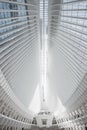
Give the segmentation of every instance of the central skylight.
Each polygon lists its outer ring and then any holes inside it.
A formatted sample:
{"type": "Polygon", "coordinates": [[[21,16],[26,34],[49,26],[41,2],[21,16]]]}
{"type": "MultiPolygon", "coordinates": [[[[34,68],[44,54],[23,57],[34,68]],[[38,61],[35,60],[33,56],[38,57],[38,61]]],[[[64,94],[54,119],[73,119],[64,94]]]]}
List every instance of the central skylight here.
{"type": "Polygon", "coordinates": [[[42,41],[41,39],[41,49],[40,54],[41,58],[40,56],[41,66],[41,70],[40,71],[41,73],[40,78],[41,76],[40,82],[41,96],[41,107],[43,104],[43,99],[44,97],[46,101],[47,89],[47,54],[48,56],[47,52],[48,54],[47,39],[47,33],[48,19],[48,0],[41,0],[40,3],[40,17],[41,27],[40,25],[41,29],[41,35],[42,33],[41,37],[42,41]]]}
{"type": "Polygon", "coordinates": [[[37,90],[36,88],[35,93],[31,103],[29,107],[29,109],[33,110],[36,114],[42,107],[43,109],[43,103],[44,105],[43,100],[47,101],[46,100],[47,96],[47,57],[48,49],[47,44],[48,36],[47,32],[48,20],[48,0],[40,0],[40,40],[41,38],[40,43],[41,41],[40,46],[41,44],[40,49],[41,47],[40,52],[40,80],[39,87],[37,87],[37,90]],[[36,104],[37,102],[37,106],[36,104]]]}

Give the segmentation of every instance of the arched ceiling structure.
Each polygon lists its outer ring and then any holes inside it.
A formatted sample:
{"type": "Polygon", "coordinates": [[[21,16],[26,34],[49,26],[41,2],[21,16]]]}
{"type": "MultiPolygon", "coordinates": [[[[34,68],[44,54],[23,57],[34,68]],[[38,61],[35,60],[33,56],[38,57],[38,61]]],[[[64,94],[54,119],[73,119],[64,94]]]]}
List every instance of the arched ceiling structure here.
{"type": "MultiPolygon", "coordinates": [[[[86,78],[87,66],[87,39],[86,34],[87,30],[86,27],[87,23],[86,16],[86,6],[87,2],[85,1],[65,0],[49,0],[49,4],[48,17],[49,21],[48,22],[48,55],[48,78],[49,88],[52,95],[58,96],[65,107],[69,112],[72,108],[72,110],[76,108],[77,98],[79,96],[83,93],[81,86],[81,85],[84,81],[83,80],[85,76],[86,78]],[[76,97],[74,94],[78,91],[76,90],[78,90],[80,94],[76,94],[79,95],[76,97]]],[[[79,102],[78,107],[80,104],[79,102]]]]}
{"type": "Polygon", "coordinates": [[[34,94],[35,89],[39,82],[39,77],[40,73],[39,68],[39,52],[40,48],[39,37],[39,11],[38,13],[39,7],[39,1],[34,1],[36,0],[30,1],[23,1],[25,0],[19,1],[21,0],[16,1],[12,1],[6,0],[8,1],[2,1],[1,4],[3,4],[3,8],[5,8],[5,13],[7,9],[8,11],[11,5],[12,7],[13,8],[9,10],[17,10],[17,13],[13,12],[12,14],[11,12],[12,17],[8,16],[11,13],[6,14],[9,19],[10,20],[4,18],[0,20],[3,27],[4,26],[4,33],[2,35],[3,37],[1,38],[0,47],[0,68],[9,84],[11,88],[22,103],[23,103],[27,108],[30,103],[34,94]],[[6,23],[5,27],[4,24],[5,21],[6,23]],[[8,32],[6,32],[6,29],[8,29],[8,32]]]}
{"type": "MultiPolygon", "coordinates": [[[[59,98],[65,107],[67,111],[71,111],[77,107],[76,104],[78,97],[74,98],[74,94],[79,93],[79,97],[84,93],[86,86],[87,60],[87,22],[87,0],[48,0],[48,10],[46,13],[46,17],[48,14],[48,25],[46,29],[48,30],[47,34],[46,34],[48,38],[47,43],[48,48],[47,59],[47,83],[48,95],[47,100],[49,108],[53,108],[50,110],[55,110],[55,108],[59,98]],[[83,82],[84,84],[84,90],[80,87],[83,82]]],[[[4,25],[4,30],[5,31],[1,34],[0,51],[0,69],[11,88],[15,94],[24,105],[28,107],[34,95],[37,85],[40,84],[40,56],[42,36],[41,32],[42,26],[40,15],[40,0],[27,0],[20,2],[20,0],[15,1],[5,0],[0,0],[6,8],[5,13],[9,6],[13,5],[15,11],[17,8],[17,12],[12,14],[13,16],[7,19],[5,17],[1,19],[2,29],[4,25]],[[24,11],[26,7],[26,11],[24,11]]],[[[78,105],[79,105],[83,99],[82,97],[78,105]]],[[[57,106],[56,110],[59,108],[57,106]]]]}

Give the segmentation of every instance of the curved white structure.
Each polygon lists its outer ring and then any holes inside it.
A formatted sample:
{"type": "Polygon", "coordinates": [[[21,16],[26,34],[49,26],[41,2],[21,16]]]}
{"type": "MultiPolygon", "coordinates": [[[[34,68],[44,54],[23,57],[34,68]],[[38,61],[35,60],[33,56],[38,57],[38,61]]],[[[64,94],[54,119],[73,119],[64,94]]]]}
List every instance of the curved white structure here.
{"type": "Polygon", "coordinates": [[[87,0],[0,0],[0,129],[4,129],[8,130],[19,129],[21,130],[26,129],[36,129],[40,127],[42,122],[43,123],[42,127],[47,127],[46,129],[50,129],[46,125],[46,121],[49,122],[49,118],[51,122],[48,126],[54,129],[87,129],[87,66],[87,0]],[[40,94],[41,108],[45,108],[43,102],[45,99],[47,107],[47,111],[44,109],[40,116],[38,112],[35,117],[33,112],[28,109],[35,92],[37,86],[39,86],[40,94]],[[49,113],[53,113],[53,115],[49,117],[49,113]],[[38,118],[40,122],[40,126],[39,127],[38,118]]]}

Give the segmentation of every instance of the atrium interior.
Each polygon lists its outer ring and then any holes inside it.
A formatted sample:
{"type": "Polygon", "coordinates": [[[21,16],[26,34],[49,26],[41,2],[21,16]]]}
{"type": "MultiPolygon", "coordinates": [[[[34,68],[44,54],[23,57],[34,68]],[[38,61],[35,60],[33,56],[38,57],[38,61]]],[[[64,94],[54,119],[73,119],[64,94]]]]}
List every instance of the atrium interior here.
{"type": "Polygon", "coordinates": [[[0,130],[87,130],[87,0],[0,0],[0,130]]]}

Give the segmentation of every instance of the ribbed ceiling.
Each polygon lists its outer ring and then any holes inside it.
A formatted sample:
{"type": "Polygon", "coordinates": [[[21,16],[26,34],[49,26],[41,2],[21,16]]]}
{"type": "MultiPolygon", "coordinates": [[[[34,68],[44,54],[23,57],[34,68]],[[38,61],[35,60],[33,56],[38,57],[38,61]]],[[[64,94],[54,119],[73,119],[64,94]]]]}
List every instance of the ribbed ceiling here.
{"type": "MultiPolygon", "coordinates": [[[[80,88],[81,86],[80,84],[82,83],[85,75],[87,71],[87,35],[86,37],[87,30],[87,5],[87,1],[83,0],[78,1],[74,0],[52,0],[50,1],[49,2],[49,25],[48,29],[49,33],[49,56],[48,65],[49,63],[48,72],[48,80],[50,88],[51,89],[52,87],[52,94],[54,91],[54,95],[60,96],[59,97],[64,105],[68,109],[73,109],[73,107],[75,108],[77,101],[74,97],[74,92],[76,93],[77,90],[79,91],[79,95],[80,99],[83,92],[80,88]],[[78,90],[77,88],[78,88],[80,89],[78,90]]],[[[79,108],[79,106],[81,102],[79,102],[78,106],[79,108]]],[[[75,97],[77,98],[76,95],[75,93],[75,97]]],[[[84,87],[83,88],[85,91],[84,87]]]]}
{"type": "Polygon", "coordinates": [[[39,68],[39,52],[40,48],[39,37],[39,1],[31,0],[33,1],[25,0],[15,0],[13,1],[5,0],[1,2],[1,14],[2,18],[0,20],[1,33],[0,50],[0,68],[2,71],[4,75],[10,86],[16,95],[21,101],[24,105],[28,106],[30,103],[37,85],[39,82],[39,77],[40,73],[39,68]]]}
{"type": "MultiPolygon", "coordinates": [[[[43,15],[43,20],[46,19],[48,13],[48,27],[46,22],[45,32],[48,37],[47,46],[48,44],[47,65],[47,79],[48,87],[47,85],[48,93],[48,100],[49,108],[53,107],[52,110],[55,110],[57,102],[57,98],[59,98],[68,111],[72,110],[76,108],[77,96],[75,100],[74,95],[79,94],[80,101],[78,105],[79,106],[83,99],[81,96],[84,92],[86,87],[87,60],[87,0],[48,0],[48,12],[44,11],[45,15],[43,15]],[[82,84],[85,86],[82,88],[82,84]]],[[[13,91],[23,104],[28,107],[33,97],[35,90],[37,86],[40,81],[40,53],[41,45],[44,44],[41,33],[42,29],[42,22],[40,18],[40,0],[12,0],[14,1],[6,0],[0,0],[1,3],[0,26],[0,68],[9,84],[13,91]]],[[[86,94],[83,98],[85,99],[86,94]]]]}

